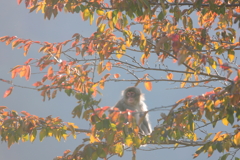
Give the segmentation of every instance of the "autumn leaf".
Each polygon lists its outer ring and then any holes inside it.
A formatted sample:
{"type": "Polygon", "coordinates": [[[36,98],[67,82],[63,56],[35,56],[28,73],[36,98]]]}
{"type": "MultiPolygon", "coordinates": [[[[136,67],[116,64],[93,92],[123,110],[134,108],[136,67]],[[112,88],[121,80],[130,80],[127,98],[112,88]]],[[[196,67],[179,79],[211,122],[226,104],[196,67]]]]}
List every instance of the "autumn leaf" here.
{"type": "Polygon", "coordinates": [[[114,78],[116,78],[116,79],[120,77],[120,74],[114,74],[114,78]]]}
{"type": "Polygon", "coordinates": [[[76,55],[78,55],[82,52],[81,51],[79,47],[76,47],[76,55]]]}
{"type": "Polygon", "coordinates": [[[25,68],[26,72],[24,76],[25,76],[26,80],[29,80],[30,79],[31,71],[31,66],[30,65],[26,65],[25,68]]]}
{"type": "Polygon", "coordinates": [[[0,106],[0,110],[7,109],[7,107],[5,106],[0,106]]]}
{"type": "Polygon", "coordinates": [[[5,91],[3,98],[4,98],[8,97],[11,93],[13,89],[13,87],[10,87],[9,89],[5,91]]]}
{"type": "Polygon", "coordinates": [[[173,79],[173,74],[172,73],[168,73],[167,76],[168,79],[171,80],[173,79]]]}
{"type": "Polygon", "coordinates": [[[29,58],[24,64],[28,65],[34,58],[29,58]]]}
{"type": "Polygon", "coordinates": [[[43,83],[39,81],[35,83],[32,85],[36,87],[43,85],[43,83]]]}
{"type": "Polygon", "coordinates": [[[205,69],[206,67],[206,71],[208,75],[211,73],[210,67],[206,66],[205,69]]]}
{"type": "MultiPolygon", "coordinates": [[[[145,81],[144,84],[145,88],[149,91],[153,90],[152,89],[152,83],[149,81],[145,81]]],[[[148,78],[146,78],[146,80],[151,80],[148,78]]]]}
{"type": "Polygon", "coordinates": [[[222,63],[224,64],[220,65],[220,68],[224,70],[228,70],[230,67],[228,63],[222,63]]]}
{"type": "Polygon", "coordinates": [[[234,140],[234,142],[237,146],[240,145],[240,132],[239,132],[235,135],[234,136],[233,142],[234,140]]]}
{"type": "Polygon", "coordinates": [[[47,75],[48,79],[52,79],[51,78],[53,75],[53,69],[51,65],[48,69],[47,75]]]}
{"type": "Polygon", "coordinates": [[[112,68],[112,63],[111,62],[107,62],[106,64],[106,68],[109,72],[112,68]]]}

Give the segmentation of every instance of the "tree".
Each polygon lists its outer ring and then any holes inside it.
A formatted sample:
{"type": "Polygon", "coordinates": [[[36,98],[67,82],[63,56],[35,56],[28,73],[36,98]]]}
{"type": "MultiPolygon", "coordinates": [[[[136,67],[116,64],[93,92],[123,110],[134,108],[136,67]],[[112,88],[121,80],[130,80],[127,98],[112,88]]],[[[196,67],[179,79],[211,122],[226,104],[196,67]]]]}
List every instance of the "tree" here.
{"type": "MultiPolygon", "coordinates": [[[[111,0],[110,3],[99,0],[84,1],[80,0],[46,0],[42,1],[34,0],[25,0],[25,6],[31,11],[42,12],[45,19],[55,18],[63,10],[68,13],[79,13],[84,21],[88,21],[92,25],[95,21],[98,29],[89,37],[75,33],[72,38],[61,42],[43,42],[11,36],[2,36],[0,40],[13,48],[23,49],[26,57],[31,46],[39,46],[38,52],[44,53],[42,57],[38,59],[34,57],[26,59],[25,63],[15,66],[10,70],[12,80],[18,76],[29,80],[31,75],[39,70],[46,75],[33,84],[43,97],[43,101],[53,99],[62,91],[68,95],[76,98],[78,102],[77,106],[72,110],[73,117],[82,118],[91,123],[91,130],[83,129],[74,123],[64,122],[59,117],[54,118],[50,116],[43,118],[33,115],[25,111],[19,113],[4,106],[0,106],[0,128],[1,140],[7,142],[9,147],[20,140],[33,142],[39,136],[40,142],[46,137],[54,137],[59,141],[71,135],[76,139],[76,133],[85,133],[89,137],[72,151],[66,150],[63,156],[59,156],[54,159],[95,159],[99,158],[108,159],[115,155],[123,156],[126,149],[130,149],[132,153],[132,158],[135,159],[139,146],[146,144],[156,145],[156,149],[162,149],[164,145],[176,148],[198,146],[193,158],[200,156],[199,154],[207,152],[209,158],[215,150],[223,154],[220,159],[235,158],[240,146],[240,126],[236,123],[240,118],[239,94],[240,72],[235,52],[239,50],[240,43],[237,36],[237,30],[240,26],[240,3],[235,0],[193,0],[189,1],[181,0],[154,1],[138,0],[111,0]],[[160,106],[150,109],[149,113],[168,109],[168,113],[162,113],[157,120],[159,125],[155,126],[151,136],[139,136],[138,129],[131,116],[128,112],[121,112],[108,113],[109,106],[100,106],[99,96],[109,82],[132,82],[136,86],[143,84],[147,90],[151,91],[156,82],[166,82],[179,83],[179,88],[185,89],[203,87],[211,90],[197,96],[189,96],[167,106],[160,106]],[[211,132],[207,126],[215,127],[221,125],[229,126],[232,130],[221,130],[211,132]],[[125,113],[129,115],[129,123],[125,125],[124,120],[125,113]],[[159,78],[159,72],[164,72],[167,78],[159,78]],[[197,14],[198,19],[194,21],[194,14],[197,14]],[[126,71],[123,74],[119,75],[120,70],[126,71]],[[126,78],[126,73],[130,75],[126,78]],[[127,130],[132,127],[132,131],[127,130]]],[[[18,87],[22,87],[9,80],[0,78],[2,82],[10,85],[9,89],[4,92],[4,98],[8,97],[18,87]]],[[[19,5],[23,0],[18,0],[19,5]]]]}

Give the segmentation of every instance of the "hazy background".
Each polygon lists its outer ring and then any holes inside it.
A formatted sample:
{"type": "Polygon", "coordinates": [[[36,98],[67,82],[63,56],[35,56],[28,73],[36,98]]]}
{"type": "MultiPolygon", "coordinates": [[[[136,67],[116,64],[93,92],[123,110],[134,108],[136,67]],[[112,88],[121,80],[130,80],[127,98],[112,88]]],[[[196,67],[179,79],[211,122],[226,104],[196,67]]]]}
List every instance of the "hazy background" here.
{"type": "MultiPolygon", "coordinates": [[[[79,14],[64,13],[59,13],[56,19],[44,20],[43,16],[40,12],[37,14],[33,13],[29,14],[29,10],[25,9],[24,3],[18,6],[16,0],[1,1],[0,6],[0,37],[7,35],[12,36],[17,36],[20,38],[31,39],[37,41],[60,42],[70,39],[74,33],[79,33],[88,38],[96,29],[95,22],[91,27],[88,22],[83,22],[79,14]]],[[[11,95],[6,98],[2,98],[5,91],[11,86],[0,81],[0,106],[6,106],[10,109],[19,112],[24,110],[40,117],[46,117],[50,115],[54,117],[60,116],[65,122],[75,122],[80,128],[87,129],[91,128],[86,121],[77,118],[73,119],[71,113],[72,109],[78,104],[75,98],[69,97],[63,92],[58,92],[57,97],[52,100],[43,102],[39,92],[34,90],[19,88],[15,87],[11,95]]],[[[50,160],[57,156],[61,156],[66,149],[74,150],[82,141],[82,138],[86,137],[84,133],[77,135],[77,139],[73,139],[71,136],[65,141],[58,142],[55,138],[45,138],[42,143],[37,140],[33,143],[27,142],[12,145],[10,149],[7,148],[7,143],[3,142],[0,143],[0,160],[50,160]]],[[[208,91],[202,88],[188,89],[177,89],[173,90],[168,88],[173,88],[180,85],[163,82],[158,83],[153,83],[153,90],[150,92],[146,90],[142,84],[138,85],[144,93],[146,98],[146,102],[150,109],[164,105],[171,105],[178,100],[189,95],[199,95],[208,91]]],[[[8,80],[11,80],[11,75],[9,72],[12,67],[23,64],[28,58],[38,58],[42,56],[42,53],[38,53],[39,46],[35,45],[31,46],[27,57],[23,57],[23,49],[11,49],[11,45],[7,46],[3,43],[0,43],[0,78],[8,80]]],[[[149,152],[143,151],[137,151],[137,160],[154,159],[166,159],[171,160],[176,159],[183,160],[192,159],[192,156],[197,148],[193,147],[181,149],[174,150],[170,149],[153,151],[149,152]]],[[[102,99],[100,106],[113,106],[120,97],[121,91],[125,88],[134,84],[126,82],[112,82],[106,83],[105,88],[102,92],[104,96],[98,98],[102,99]]],[[[13,81],[14,84],[31,87],[33,83],[37,81],[43,74],[38,75],[34,74],[28,82],[23,78],[16,77],[13,81]]],[[[150,119],[153,127],[157,125],[156,119],[159,118],[160,113],[165,111],[150,112],[150,119]]],[[[210,159],[212,160],[217,159],[221,154],[216,151],[210,159]]],[[[123,159],[131,159],[131,152],[125,152],[123,159]]],[[[167,73],[157,72],[157,77],[165,77],[167,73]]],[[[202,160],[207,158],[207,154],[203,154],[196,159],[202,160]]],[[[124,71],[118,71],[123,76],[120,78],[128,79],[128,77],[124,77],[124,71]]],[[[111,159],[120,159],[116,155],[111,159]]],[[[169,65],[174,68],[180,66],[169,65]]],[[[209,127],[209,133],[213,130],[209,127]]],[[[221,130],[221,127],[216,129],[221,130]]],[[[227,129],[222,127],[222,130],[227,129]]],[[[35,71],[33,67],[33,72],[35,71]]]]}

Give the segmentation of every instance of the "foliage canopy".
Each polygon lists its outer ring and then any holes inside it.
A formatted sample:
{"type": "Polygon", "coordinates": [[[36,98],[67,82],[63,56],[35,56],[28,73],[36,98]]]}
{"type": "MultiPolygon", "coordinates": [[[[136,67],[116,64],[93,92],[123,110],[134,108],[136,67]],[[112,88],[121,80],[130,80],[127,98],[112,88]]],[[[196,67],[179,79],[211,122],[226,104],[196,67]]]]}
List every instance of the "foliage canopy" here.
{"type": "MultiPolygon", "coordinates": [[[[72,111],[73,117],[83,118],[91,123],[91,130],[80,129],[73,123],[65,123],[59,118],[46,117],[42,118],[23,111],[19,113],[4,106],[0,106],[0,129],[1,141],[6,141],[9,147],[20,140],[33,142],[39,134],[40,142],[46,137],[54,137],[59,141],[71,135],[76,138],[76,132],[85,132],[88,137],[87,142],[79,145],[73,152],[66,150],[63,155],[55,158],[56,160],[73,159],[95,159],[99,158],[108,159],[114,155],[123,156],[126,148],[131,148],[133,157],[135,160],[137,149],[143,144],[164,145],[171,145],[175,148],[182,146],[199,146],[193,157],[197,157],[202,153],[207,153],[209,158],[216,151],[225,153],[220,159],[234,158],[240,148],[240,125],[236,124],[240,117],[240,71],[235,54],[240,50],[240,41],[237,30],[240,26],[240,2],[236,0],[112,0],[108,1],[100,0],[24,0],[25,6],[32,12],[42,12],[44,18],[49,20],[58,16],[58,12],[78,13],[84,21],[89,21],[90,25],[96,22],[97,30],[89,37],[85,37],[76,32],[70,39],[57,43],[35,41],[30,39],[23,39],[16,36],[6,36],[0,37],[0,41],[19,49],[24,49],[24,57],[28,54],[29,48],[33,45],[39,46],[39,50],[43,55],[40,59],[30,58],[23,64],[15,66],[10,70],[12,80],[17,76],[24,77],[29,80],[32,73],[31,68],[34,64],[42,73],[45,68],[48,72],[33,85],[41,94],[43,100],[56,98],[58,92],[63,90],[68,96],[73,96],[78,100],[78,104],[72,111]],[[161,115],[158,120],[160,126],[155,126],[151,136],[139,136],[138,128],[129,111],[108,113],[109,106],[101,107],[95,97],[101,93],[107,83],[113,81],[117,82],[126,81],[133,82],[136,86],[143,82],[146,89],[151,91],[155,82],[165,81],[179,83],[180,88],[200,87],[212,88],[212,91],[196,96],[188,96],[167,107],[159,107],[149,110],[149,112],[168,108],[170,113],[161,115]],[[202,129],[210,125],[222,125],[231,126],[232,131],[219,131],[214,134],[202,129]],[[122,69],[131,75],[131,79],[125,79],[114,69],[122,69]],[[157,72],[166,72],[166,78],[159,78],[157,72]],[[168,65],[175,62],[179,67],[171,69],[168,65]],[[125,124],[124,118],[126,113],[130,122],[125,124]],[[213,82],[221,82],[216,86],[213,82]],[[99,78],[94,77],[97,73],[99,78]],[[154,68],[150,63],[155,64],[154,68]],[[193,18],[197,16],[197,21],[193,18]]],[[[16,86],[10,80],[0,79],[0,80],[12,86],[4,93],[4,98],[9,96],[16,86]]],[[[23,3],[22,0],[17,0],[18,4],[23,3]]]]}

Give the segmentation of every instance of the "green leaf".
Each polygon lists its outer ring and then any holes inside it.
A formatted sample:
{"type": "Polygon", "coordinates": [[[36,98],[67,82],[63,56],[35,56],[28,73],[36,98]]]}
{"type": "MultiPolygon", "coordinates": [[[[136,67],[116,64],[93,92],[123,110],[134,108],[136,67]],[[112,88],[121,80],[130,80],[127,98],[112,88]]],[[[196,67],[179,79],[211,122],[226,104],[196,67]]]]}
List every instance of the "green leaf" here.
{"type": "Polygon", "coordinates": [[[204,142],[206,142],[208,138],[212,135],[212,133],[208,133],[207,137],[206,135],[203,141],[204,142]]]}
{"type": "Polygon", "coordinates": [[[65,92],[68,96],[70,96],[72,92],[72,89],[66,89],[65,92]]]}
{"type": "Polygon", "coordinates": [[[42,141],[46,136],[47,134],[46,133],[46,129],[42,129],[40,132],[39,137],[41,143],[42,141]]]}
{"type": "Polygon", "coordinates": [[[188,26],[191,30],[193,27],[193,22],[191,18],[189,17],[187,17],[188,25],[188,26]]]}
{"type": "Polygon", "coordinates": [[[76,115],[79,119],[81,116],[83,108],[82,104],[80,104],[78,105],[74,108],[72,112],[73,117],[74,119],[76,115]]]}

